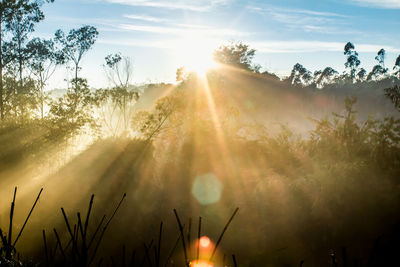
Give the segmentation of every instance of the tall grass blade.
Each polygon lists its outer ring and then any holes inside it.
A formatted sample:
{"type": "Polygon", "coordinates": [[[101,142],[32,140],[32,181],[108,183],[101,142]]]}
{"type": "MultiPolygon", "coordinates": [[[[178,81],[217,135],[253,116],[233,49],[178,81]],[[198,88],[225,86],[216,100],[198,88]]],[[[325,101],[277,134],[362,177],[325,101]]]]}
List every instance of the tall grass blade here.
{"type": "Polygon", "coordinates": [[[240,208],[236,208],[232,215],[223,229],[223,230],[217,241],[210,258],[209,261],[213,261],[212,260],[219,245],[228,227],[232,221],[239,209],[240,208]]]}
{"type": "Polygon", "coordinates": [[[182,243],[184,252],[185,266],[189,266],[188,261],[187,253],[186,248],[185,239],[182,225],[177,212],[175,208],[174,211],[178,225],[180,233],[181,233],[182,239],[182,243]]]}
{"type": "Polygon", "coordinates": [[[25,221],[12,246],[15,247],[15,246],[17,242],[21,236],[24,229],[33,211],[38,201],[43,190],[43,188],[41,188],[33,205],[25,221]]]}

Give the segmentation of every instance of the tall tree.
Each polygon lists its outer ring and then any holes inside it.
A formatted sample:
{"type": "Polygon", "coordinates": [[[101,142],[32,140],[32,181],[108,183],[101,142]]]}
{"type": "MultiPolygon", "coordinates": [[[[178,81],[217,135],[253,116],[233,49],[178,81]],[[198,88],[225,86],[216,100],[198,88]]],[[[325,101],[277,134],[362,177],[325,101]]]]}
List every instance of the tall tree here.
{"type": "Polygon", "coordinates": [[[306,86],[310,84],[312,80],[313,77],[311,72],[308,70],[302,65],[298,63],[296,63],[293,68],[291,72],[291,74],[288,78],[291,84],[294,85],[306,86]]]}
{"type": "Polygon", "coordinates": [[[4,117],[4,103],[3,74],[3,70],[13,59],[13,54],[11,53],[11,49],[8,49],[13,46],[8,42],[3,41],[6,34],[5,24],[9,22],[12,16],[13,12],[13,1],[1,1],[0,6],[0,118],[3,119],[4,117]]]}
{"type": "Polygon", "coordinates": [[[374,79],[372,78],[379,79],[380,77],[384,77],[388,70],[385,66],[384,60],[385,60],[386,51],[383,48],[379,50],[375,59],[376,60],[378,64],[374,66],[372,70],[368,75],[367,80],[369,80],[374,79]]]}
{"type": "Polygon", "coordinates": [[[39,103],[41,118],[45,117],[44,116],[44,88],[46,84],[55,71],[57,66],[64,63],[65,59],[61,51],[55,51],[54,40],[46,40],[38,38],[35,38],[28,42],[27,47],[30,55],[29,58],[28,65],[31,71],[36,77],[38,79],[39,95],[39,103]]]}
{"type": "Polygon", "coordinates": [[[382,67],[383,68],[385,68],[385,62],[384,64],[386,53],[385,48],[384,50],[383,48],[379,50],[376,57],[375,58],[382,67]]]}
{"type": "Polygon", "coordinates": [[[355,81],[356,73],[359,66],[361,62],[358,57],[358,53],[355,50],[355,46],[350,42],[349,42],[345,45],[344,50],[344,55],[348,56],[345,64],[345,67],[349,69],[350,78],[351,78],[353,82],[355,81]]]}
{"type": "Polygon", "coordinates": [[[46,1],[42,0],[19,0],[14,3],[12,14],[9,19],[6,23],[6,29],[11,32],[12,38],[12,42],[14,42],[15,53],[17,62],[18,68],[19,79],[22,87],[23,81],[23,72],[24,64],[29,56],[29,52],[26,47],[26,43],[28,39],[29,34],[34,31],[34,28],[37,23],[44,19],[44,15],[41,9],[40,9],[44,2],[54,2],[54,0],[50,0],[46,1]]]}
{"type": "Polygon", "coordinates": [[[78,85],[78,77],[79,65],[82,59],[84,54],[92,48],[99,34],[96,28],[92,26],[87,25],[77,29],[73,29],[69,31],[68,36],[60,29],[56,31],[55,36],[55,42],[61,45],[61,49],[66,59],[73,62],[75,70],[75,73],[73,82],[76,88],[78,85]]]}
{"type": "Polygon", "coordinates": [[[52,100],[50,104],[49,117],[53,123],[59,130],[61,136],[69,138],[80,131],[82,127],[89,124],[91,126],[95,125],[92,114],[92,106],[93,102],[92,95],[85,79],[78,78],[73,88],[69,89],[67,93],[57,100],[52,100]]]}
{"type": "Polygon", "coordinates": [[[27,41],[29,33],[33,32],[36,24],[37,23],[44,19],[44,15],[41,9],[40,9],[43,4],[47,2],[54,2],[54,0],[2,0],[0,8],[0,78],[0,102],[1,118],[4,118],[3,85],[3,71],[6,66],[14,60],[18,68],[20,84],[19,85],[22,89],[23,83],[23,72],[24,64],[28,56],[25,45],[27,41]],[[9,36],[9,40],[5,42],[4,38],[9,36]],[[6,54],[12,51],[13,55],[6,54]]]}
{"type": "Polygon", "coordinates": [[[133,67],[131,59],[129,57],[123,56],[119,53],[111,54],[105,57],[106,64],[103,67],[107,76],[108,80],[116,87],[122,87],[127,88],[132,81],[133,73],[133,67]]]}
{"type": "Polygon", "coordinates": [[[362,68],[358,71],[357,76],[357,80],[360,82],[364,81],[366,77],[367,71],[363,68],[362,68]]]}
{"type": "Polygon", "coordinates": [[[115,137],[122,129],[123,132],[127,132],[129,125],[129,118],[132,117],[134,104],[139,99],[139,93],[133,89],[131,85],[133,74],[133,66],[130,58],[123,56],[119,53],[115,54],[111,54],[105,57],[106,62],[103,66],[105,72],[109,80],[113,87],[111,89],[97,90],[95,96],[96,104],[100,109],[100,113],[106,126],[112,133],[115,137]],[[103,110],[108,108],[108,112],[103,110]]]}
{"type": "Polygon", "coordinates": [[[338,75],[338,72],[334,69],[330,67],[326,67],[323,71],[316,71],[314,74],[314,82],[317,86],[317,87],[321,88],[326,84],[327,84],[331,83],[336,75],[338,75]]]}
{"type": "Polygon", "coordinates": [[[396,59],[395,64],[393,68],[394,71],[395,69],[395,71],[394,75],[398,75],[400,80],[400,54],[396,59]]]}

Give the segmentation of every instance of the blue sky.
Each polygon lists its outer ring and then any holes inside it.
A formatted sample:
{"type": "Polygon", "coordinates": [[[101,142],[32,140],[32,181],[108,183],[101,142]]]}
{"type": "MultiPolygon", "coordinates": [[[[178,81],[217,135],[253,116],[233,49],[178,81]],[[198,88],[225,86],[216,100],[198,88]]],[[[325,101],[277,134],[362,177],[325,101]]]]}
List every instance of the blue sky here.
{"type": "MultiPolygon", "coordinates": [[[[400,0],[269,0],[259,1],[223,0],[177,0],[173,1],[159,0],[57,0],[52,4],[48,4],[43,8],[47,19],[39,24],[33,35],[50,38],[59,27],[65,31],[88,24],[97,27],[100,33],[99,38],[93,49],[85,56],[82,66],[81,76],[87,78],[91,86],[97,87],[108,86],[101,66],[107,54],[119,52],[132,58],[134,65],[134,83],[154,82],[174,82],[176,69],[205,52],[209,53],[219,45],[231,41],[242,41],[257,50],[255,62],[262,65],[263,69],[282,75],[288,74],[295,63],[299,62],[312,71],[329,66],[343,72],[345,58],[342,52],[346,41],[352,41],[360,55],[362,66],[369,71],[375,63],[374,58],[379,48],[385,48],[387,52],[386,65],[391,68],[400,52],[400,0]]],[[[61,88],[67,86],[63,79],[68,78],[64,69],[60,69],[53,78],[50,86],[61,88]]]]}

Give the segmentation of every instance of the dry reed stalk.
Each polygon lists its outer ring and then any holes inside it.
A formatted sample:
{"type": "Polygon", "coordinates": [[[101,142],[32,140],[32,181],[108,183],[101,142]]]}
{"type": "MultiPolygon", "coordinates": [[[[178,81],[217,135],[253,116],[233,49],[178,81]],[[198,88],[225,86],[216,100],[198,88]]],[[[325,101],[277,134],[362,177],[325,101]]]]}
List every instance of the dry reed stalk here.
{"type": "Polygon", "coordinates": [[[184,252],[185,266],[189,267],[188,259],[187,254],[185,240],[183,229],[182,225],[177,212],[175,208],[174,211],[176,218],[178,224],[179,230],[181,233],[182,239],[182,243],[184,252]]]}
{"type": "Polygon", "coordinates": [[[198,233],[197,248],[197,254],[196,258],[197,262],[199,260],[200,252],[200,241],[201,231],[201,227],[202,217],[199,217],[198,228],[198,233]]]}
{"type": "Polygon", "coordinates": [[[223,229],[223,230],[217,241],[217,242],[214,248],[210,258],[209,261],[211,262],[220,243],[228,227],[232,221],[237,212],[238,212],[239,208],[236,208],[232,215],[223,229]]]}

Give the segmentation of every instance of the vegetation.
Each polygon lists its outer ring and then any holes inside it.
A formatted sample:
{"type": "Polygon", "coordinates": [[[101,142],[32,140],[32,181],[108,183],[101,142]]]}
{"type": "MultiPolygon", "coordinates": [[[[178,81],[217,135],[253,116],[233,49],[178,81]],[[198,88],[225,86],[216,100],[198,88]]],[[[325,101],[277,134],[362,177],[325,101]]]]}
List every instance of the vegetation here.
{"type": "Polygon", "coordinates": [[[363,68],[354,44],[349,41],[344,47],[346,72],[340,73],[329,66],[313,73],[298,62],[288,77],[281,79],[271,72],[261,72],[261,67],[253,62],[256,51],[243,43],[232,43],[215,49],[214,57],[221,67],[208,71],[205,77],[177,69],[177,84],[161,84],[132,85],[133,69],[131,59],[119,53],[106,55],[103,70],[110,83],[110,88],[93,89],[79,73],[82,59],[93,47],[99,34],[95,27],[88,25],[65,33],[59,29],[50,40],[32,37],[35,27],[45,17],[40,7],[53,1],[1,1],[0,80],[0,192],[4,200],[13,192],[11,208],[3,200],[0,204],[0,266],[83,266],[100,265],[123,266],[137,264],[141,266],[195,266],[201,260],[219,266],[325,266],[328,259],[331,266],[396,266],[399,246],[400,170],[400,55],[392,68],[385,60],[386,50],[379,50],[375,58],[377,63],[369,73],[363,68]],[[67,89],[57,96],[46,85],[57,67],[73,72],[67,89]],[[16,184],[22,189],[21,208],[30,208],[32,191],[43,187],[26,218],[15,212],[16,184]],[[202,231],[212,239],[209,250],[199,252],[202,231]],[[79,212],[74,216],[69,214],[86,208],[89,194],[96,194],[96,207],[91,196],[85,220],[79,212]],[[14,221],[25,221],[21,228],[16,227],[14,221]],[[55,216],[61,206],[63,216],[55,216]],[[193,218],[199,218],[197,230],[193,218]]]}

